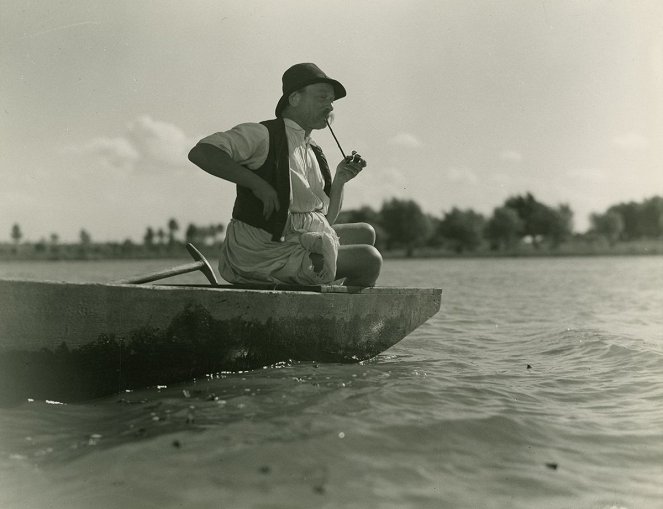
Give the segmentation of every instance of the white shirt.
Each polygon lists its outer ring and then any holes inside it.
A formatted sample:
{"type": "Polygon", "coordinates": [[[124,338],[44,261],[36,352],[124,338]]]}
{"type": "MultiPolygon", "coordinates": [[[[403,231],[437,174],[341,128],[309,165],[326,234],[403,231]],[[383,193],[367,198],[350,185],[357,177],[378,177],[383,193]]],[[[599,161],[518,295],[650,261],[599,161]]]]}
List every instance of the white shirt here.
{"type": "MultiPolygon", "coordinates": [[[[310,147],[314,142],[296,122],[288,118],[284,119],[289,150],[290,183],[291,193],[289,210],[296,213],[319,211],[326,215],[330,201],[324,191],[324,181],[316,158],[310,147]]],[[[267,158],[269,147],[269,134],[267,128],[259,123],[243,123],[225,132],[219,132],[202,139],[200,143],[210,144],[228,153],[234,161],[252,170],[256,170],[262,166],[267,158]]]]}

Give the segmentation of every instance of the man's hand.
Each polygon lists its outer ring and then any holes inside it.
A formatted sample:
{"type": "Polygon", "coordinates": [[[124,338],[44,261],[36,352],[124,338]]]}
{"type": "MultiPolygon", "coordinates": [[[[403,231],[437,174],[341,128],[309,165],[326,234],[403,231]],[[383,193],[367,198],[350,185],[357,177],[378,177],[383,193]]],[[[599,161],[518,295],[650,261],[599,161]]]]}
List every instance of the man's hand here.
{"type": "Polygon", "coordinates": [[[348,156],[337,165],[334,181],[339,183],[344,184],[353,179],[367,165],[366,161],[362,159],[360,155],[353,151],[351,156],[348,156]]]}
{"type": "Polygon", "coordinates": [[[273,187],[263,179],[259,178],[255,183],[255,185],[252,189],[253,194],[263,203],[263,215],[267,220],[274,211],[278,211],[280,207],[277,193],[273,187]]]}
{"type": "Polygon", "coordinates": [[[217,177],[250,189],[253,193],[263,204],[263,215],[267,220],[275,210],[279,210],[278,195],[273,187],[253,171],[233,161],[230,155],[221,149],[204,143],[199,143],[189,152],[189,159],[203,170],[217,177]]]}

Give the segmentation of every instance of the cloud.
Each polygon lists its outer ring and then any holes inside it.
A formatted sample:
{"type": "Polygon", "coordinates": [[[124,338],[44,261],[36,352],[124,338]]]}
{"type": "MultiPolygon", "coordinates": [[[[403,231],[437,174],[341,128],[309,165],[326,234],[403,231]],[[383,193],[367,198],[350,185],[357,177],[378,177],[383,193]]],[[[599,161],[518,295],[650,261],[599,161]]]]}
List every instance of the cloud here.
{"type": "Polygon", "coordinates": [[[612,140],[615,145],[620,148],[626,150],[641,150],[646,149],[649,145],[649,140],[645,137],[637,133],[633,132],[629,132],[617,136],[612,140]]]}
{"type": "Polygon", "coordinates": [[[140,154],[127,139],[120,137],[97,137],[82,145],[78,146],[69,146],[64,149],[64,153],[75,155],[88,155],[96,157],[112,168],[128,171],[133,169],[135,164],[140,158],[140,154]]]}
{"type": "Polygon", "coordinates": [[[474,185],[478,184],[479,179],[475,173],[471,170],[467,168],[462,168],[452,167],[447,170],[446,176],[449,181],[456,183],[464,183],[474,185]]]}
{"type": "Polygon", "coordinates": [[[143,160],[169,166],[181,166],[187,159],[187,154],[193,145],[192,141],[185,134],[182,130],[173,124],[155,120],[148,115],[144,115],[131,122],[128,126],[127,138],[140,154],[143,160]]]}
{"type": "Polygon", "coordinates": [[[114,137],[96,137],[81,145],[66,147],[64,152],[69,154],[89,156],[94,158],[99,163],[109,168],[126,172],[149,172],[178,169],[187,164],[187,153],[195,143],[194,139],[188,137],[181,129],[173,124],[156,120],[147,115],[143,115],[128,123],[125,132],[122,136],[114,137]]]}
{"type": "Polygon", "coordinates": [[[404,132],[400,132],[388,140],[389,144],[398,146],[403,148],[410,149],[416,149],[421,147],[424,145],[421,140],[413,134],[404,132]]]}
{"type": "Polygon", "coordinates": [[[499,158],[504,161],[519,163],[523,160],[523,156],[519,151],[505,149],[500,153],[499,158]]]}

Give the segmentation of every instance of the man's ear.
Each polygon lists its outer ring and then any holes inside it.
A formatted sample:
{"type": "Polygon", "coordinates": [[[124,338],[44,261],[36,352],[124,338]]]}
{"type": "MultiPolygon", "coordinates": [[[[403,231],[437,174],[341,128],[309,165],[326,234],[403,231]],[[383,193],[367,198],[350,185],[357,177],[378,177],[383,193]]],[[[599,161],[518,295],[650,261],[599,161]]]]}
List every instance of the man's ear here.
{"type": "Polygon", "coordinates": [[[289,96],[289,105],[294,107],[298,106],[299,103],[301,99],[301,93],[298,91],[294,91],[296,92],[292,92],[289,96]]]}

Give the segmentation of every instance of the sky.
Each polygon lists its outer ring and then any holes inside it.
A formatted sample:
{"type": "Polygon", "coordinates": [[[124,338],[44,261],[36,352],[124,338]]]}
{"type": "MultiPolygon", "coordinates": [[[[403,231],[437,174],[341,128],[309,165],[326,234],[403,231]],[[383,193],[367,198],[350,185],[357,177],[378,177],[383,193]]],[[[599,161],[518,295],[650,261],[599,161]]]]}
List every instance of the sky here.
{"type": "MultiPolygon", "coordinates": [[[[313,62],[346,87],[348,96],[335,102],[333,128],[346,153],[356,149],[368,162],[368,167],[345,188],[345,210],[367,205],[377,210],[389,198],[415,200],[425,212],[440,218],[454,207],[490,214],[510,196],[529,192],[546,205],[568,204],[573,209],[575,231],[586,231],[592,212],[603,212],[613,204],[663,195],[663,2],[643,0],[278,0],[192,0],[187,2],[160,0],[0,0],[0,241],[9,241],[12,224],[19,223],[25,240],[36,241],[57,234],[62,241],[76,241],[83,227],[95,241],[142,239],[147,227],[164,229],[172,216],[184,231],[187,224],[228,223],[235,194],[234,185],[206,174],[187,160],[187,153],[200,138],[242,123],[270,119],[281,93],[281,74],[294,63],[313,62]]],[[[327,130],[312,134],[334,164],[342,156],[327,130]]]]}

